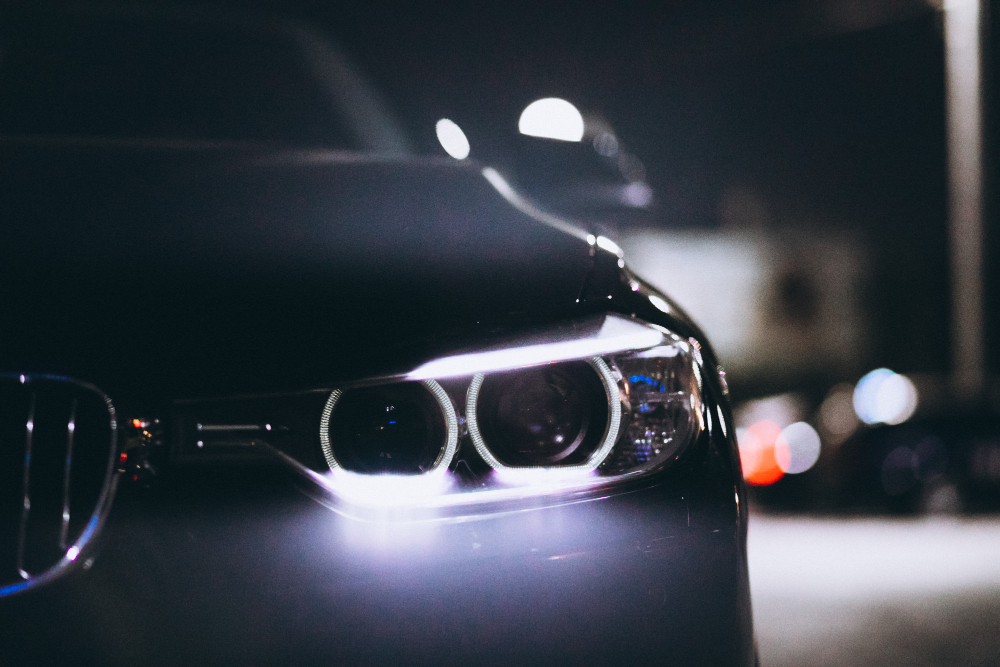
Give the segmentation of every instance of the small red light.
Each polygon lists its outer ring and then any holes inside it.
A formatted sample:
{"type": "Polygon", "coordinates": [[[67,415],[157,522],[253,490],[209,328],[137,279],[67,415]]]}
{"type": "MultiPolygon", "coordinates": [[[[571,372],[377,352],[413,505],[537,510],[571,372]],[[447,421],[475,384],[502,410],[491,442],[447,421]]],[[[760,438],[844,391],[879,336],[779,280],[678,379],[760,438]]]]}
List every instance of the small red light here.
{"type": "Polygon", "coordinates": [[[137,481],[138,479],[138,475],[133,475],[133,481],[137,481]]]}
{"type": "Polygon", "coordinates": [[[740,437],[740,453],[745,481],[753,485],[762,486],[773,484],[778,481],[784,474],[777,462],[775,448],[781,429],[778,425],[770,421],[762,420],[749,427],[740,437]]]}
{"type": "Polygon", "coordinates": [[[128,456],[129,455],[125,452],[121,452],[119,458],[120,462],[124,463],[127,462],[128,456]]]}
{"type": "Polygon", "coordinates": [[[132,420],[132,425],[136,428],[140,428],[144,425],[143,424],[142,420],[137,418],[132,420]]]}

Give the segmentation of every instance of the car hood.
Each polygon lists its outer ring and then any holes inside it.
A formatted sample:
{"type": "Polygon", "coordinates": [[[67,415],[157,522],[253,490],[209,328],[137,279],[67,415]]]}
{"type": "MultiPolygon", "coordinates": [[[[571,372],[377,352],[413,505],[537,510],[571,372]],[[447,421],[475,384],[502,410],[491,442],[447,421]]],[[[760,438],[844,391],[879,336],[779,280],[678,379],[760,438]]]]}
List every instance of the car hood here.
{"type": "Polygon", "coordinates": [[[7,139],[0,142],[0,338],[0,370],[66,373],[91,380],[107,390],[173,398],[324,386],[331,381],[401,371],[444,350],[486,338],[505,328],[534,326],[583,315],[594,300],[581,299],[600,253],[581,231],[522,205],[495,172],[473,165],[433,159],[381,159],[346,153],[240,146],[210,146],[77,140],[7,139]]]}

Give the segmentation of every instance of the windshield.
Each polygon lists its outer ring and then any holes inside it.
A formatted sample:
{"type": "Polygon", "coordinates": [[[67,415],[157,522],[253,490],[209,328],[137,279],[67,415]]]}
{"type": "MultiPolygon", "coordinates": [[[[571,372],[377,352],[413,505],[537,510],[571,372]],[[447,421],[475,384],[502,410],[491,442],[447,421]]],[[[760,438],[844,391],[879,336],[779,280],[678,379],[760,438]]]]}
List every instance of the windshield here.
{"type": "MultiPolygon", "coordinates": [[[[192,20],[188,17],[137,16],[79,16],[59,21],[11,21],[0,26],[0,134],[132,138],[208,141],[259,141],[342,149],[379,149],[388,143],[369,119],[377,113],[344,103],[344,90],[331,91],[327,84],[332,75],[321,70],[346,68],[331,45],[324,52],[326,60],[316,58],[315,37],[284,26],[277,28],[247,22],[192,20]]],[[[365,98],[363,89],[348,98],[365,98]]],[[[392,128],[386,126],[381,134],[391,134],[392,128]]],[[[342,88],[343,77],[334,75],[342,88]]]]}

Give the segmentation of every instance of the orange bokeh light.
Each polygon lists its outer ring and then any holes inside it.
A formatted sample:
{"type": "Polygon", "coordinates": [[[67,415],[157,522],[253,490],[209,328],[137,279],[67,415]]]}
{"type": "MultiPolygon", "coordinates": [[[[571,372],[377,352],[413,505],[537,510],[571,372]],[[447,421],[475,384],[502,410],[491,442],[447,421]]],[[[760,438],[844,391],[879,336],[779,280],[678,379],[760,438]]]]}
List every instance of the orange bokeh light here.
{"type": "Polygon", "coordinates": [[[785,474],[777,461],[775,449],[781,429],[776,423],[766,420],[762,420],[747,428],[740,438],[739,447],[744,479],[749,483],[755,485],[766,485],[773,484],[785,474]]]}

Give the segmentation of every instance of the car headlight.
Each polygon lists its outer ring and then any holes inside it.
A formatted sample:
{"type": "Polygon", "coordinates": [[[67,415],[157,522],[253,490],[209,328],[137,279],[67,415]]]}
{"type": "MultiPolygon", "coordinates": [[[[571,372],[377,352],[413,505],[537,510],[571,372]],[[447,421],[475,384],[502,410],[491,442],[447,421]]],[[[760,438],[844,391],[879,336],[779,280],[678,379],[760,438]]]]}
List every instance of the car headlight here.
{"type": "Polygon", "coordinates": [[[536,336],[508,340],[497,347],[434,359],[405,375],[369,380],[293,397],[261,398],[232,404],[192,404],[187,411],[187,431],[197,434],[199,449],[245,444],[272,452],[304,474],[339,503],[357,507],[446,508],[580,492],[660,470],[680,458],[705,427],[701,390],[700,356],[696,343],[655,325],[611,314],[536,336]],[[253,413],[267,418],[267,424],[246,419],[253,413]],[[310,457],[310,447],[323,455],[310,457]],[[217,434],[215,444],[205,434],[217,434]]]}

